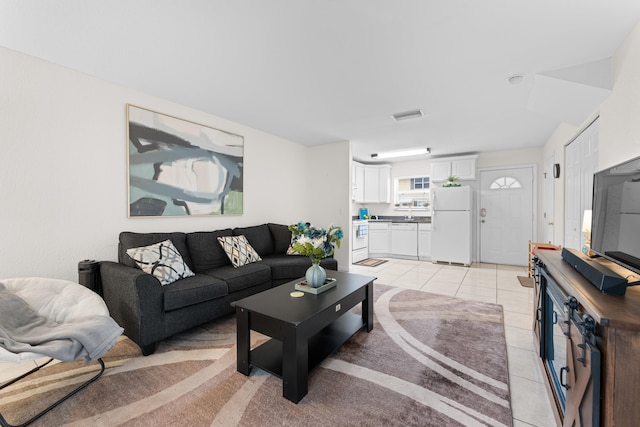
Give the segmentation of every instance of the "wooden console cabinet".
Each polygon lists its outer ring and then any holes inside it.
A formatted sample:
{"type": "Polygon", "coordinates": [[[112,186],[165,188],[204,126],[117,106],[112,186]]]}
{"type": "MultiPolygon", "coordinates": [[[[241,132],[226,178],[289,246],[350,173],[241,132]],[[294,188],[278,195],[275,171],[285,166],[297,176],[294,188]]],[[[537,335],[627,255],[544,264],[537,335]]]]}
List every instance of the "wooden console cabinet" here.
{"type": "MultiPolygon", "coordinates": [[[[542,369],[545,374],[550,395],[559,425],[570,426],[638,426],[640,422],[640,313],[640,287],[628,287],[625,296],[605,295],[562,259],[560,251],[538,251],[535,268],[534,337],[542,369]],[[559,325],[567,320],[560,319],[557,310],[551,317],[544,314],[549,311],[549,298],[545,298],[549,288],[566,297],[563,309],[565,313],[580,313],[576,318],[593,322],[595,332],[591,337],[595,351],[590,353],[584,335],[575,334],[581,330],[577,326],[570,330],[562,354],[566,351],[566,361],[560,360],[559,356],[551,363],[544,357],[549,345],[544,333],[549,327],[544,320],[559,325]],[[558,375],[553,373],[553,363],[565,365],[558,375]],[[590,372],[588,367],[599,366],[598,372],[590,372]],[[561,389],[563,395],[561,399],[556,389],[561,389]],[[589,390],[600,390],[589,396],[589,390]],[[599,414],[599,419],[593,419],[593,413],[599,414]]],[[[605,265],[609,261],[601,260],[605,265]]],[[[557,334],[553,339],[558,340],[557,334]]]]}

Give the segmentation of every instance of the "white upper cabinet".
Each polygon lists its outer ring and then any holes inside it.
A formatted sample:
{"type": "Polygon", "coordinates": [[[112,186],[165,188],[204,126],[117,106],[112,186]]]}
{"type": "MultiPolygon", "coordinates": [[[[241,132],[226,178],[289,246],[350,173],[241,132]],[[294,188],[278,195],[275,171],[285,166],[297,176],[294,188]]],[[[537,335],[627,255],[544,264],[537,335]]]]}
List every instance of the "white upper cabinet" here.
{"type": "Polygon", "coordinates": [[[353,162],[352,177],[352,197],[354,202],[363,203],[390,203],[390,193],[391,165],[365,165],[353,162]]]}
{"type": "Polygon", "coordinates": [[[476,165],[477,155],[471,156],[462,156],[456,157],[435,159],[431,161],[431,174],[430,178],[432,182],[441,182],[446,181],[449,176],[456,176],[460,180],[476,180],[476,165]]]}
{"type": "Polygon", "coordinates": [[[364,203],[379,202],[379,189],[380,185],[379,180],[379,174],[378,169],[370,166],[364,166],[364,203]]]}
{"type": "Polygon", "coordinates": [[[355,202],[364,202],[364,166],[360,164],[354,162],[352,166],[352,200],[355,202]]]}

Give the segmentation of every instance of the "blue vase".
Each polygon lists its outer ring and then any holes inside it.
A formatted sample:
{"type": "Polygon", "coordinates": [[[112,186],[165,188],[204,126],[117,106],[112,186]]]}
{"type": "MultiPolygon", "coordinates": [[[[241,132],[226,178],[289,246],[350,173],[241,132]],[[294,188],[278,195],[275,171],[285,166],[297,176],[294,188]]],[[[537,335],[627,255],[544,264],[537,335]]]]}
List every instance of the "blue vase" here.
{"type": "Polygon", "coordinates": [[[306,272],[305,278],[307,283],[312,287],[316,288],[321,286],[324,284],[326,277],[326,272],[323,267],[320,266],[319,263],[313,263],[312,265],[306,272]]]}

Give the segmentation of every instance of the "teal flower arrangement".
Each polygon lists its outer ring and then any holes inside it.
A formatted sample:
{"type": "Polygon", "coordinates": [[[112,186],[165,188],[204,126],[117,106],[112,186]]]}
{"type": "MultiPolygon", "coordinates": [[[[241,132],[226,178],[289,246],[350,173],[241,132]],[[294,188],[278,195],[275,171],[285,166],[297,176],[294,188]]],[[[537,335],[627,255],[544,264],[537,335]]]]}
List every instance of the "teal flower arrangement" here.
{"type": "Polygon", "coordinates": [[[337,226],[331,226],[327,229],[315,227],[308,223],[299,222],[288,226],[293,236],[291,249],[300,255],[309,256],[313,264],[319,264],[322,259],[333,255],[336,247],[340,248],[340,242],[344,235],[341,227],[337,226]]]}

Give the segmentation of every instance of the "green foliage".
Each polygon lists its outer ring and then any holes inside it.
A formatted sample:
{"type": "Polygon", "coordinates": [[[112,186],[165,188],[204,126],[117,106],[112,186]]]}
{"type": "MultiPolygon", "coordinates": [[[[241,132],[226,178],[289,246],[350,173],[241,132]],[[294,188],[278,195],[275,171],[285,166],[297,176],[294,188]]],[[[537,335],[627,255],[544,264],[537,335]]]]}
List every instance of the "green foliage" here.
{"type": "Polygon", "coordinates": [[[288,227],[293,236],[292,248],[296,253],[310,257],[313,263],[319,263],[321,259],[333,255],[335,250],[334,244],[339,248],[343,233],[342,228],[337,226],[330,226],[328,230],[321,228],[317,228],[308,223],[299,222],[288,227]]]}

